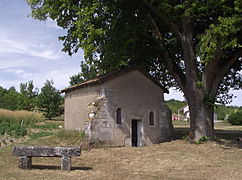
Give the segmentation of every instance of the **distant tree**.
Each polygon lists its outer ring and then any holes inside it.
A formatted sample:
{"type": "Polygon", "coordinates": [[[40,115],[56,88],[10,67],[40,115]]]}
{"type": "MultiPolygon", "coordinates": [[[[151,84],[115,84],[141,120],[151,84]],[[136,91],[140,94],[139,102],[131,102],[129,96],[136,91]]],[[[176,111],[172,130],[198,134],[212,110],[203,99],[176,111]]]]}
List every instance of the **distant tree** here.
{"type": "Polygon", "coordinates": [[[41,89],[40,93],[37,98],[37,103],[39,110],[43,112],[44,116],[49,119],[50,119],[58,115],[62,112],[63,106],[63,98],[60,94],[58,90],[53,86],[54,82],[51,80],[52,81],[47,80],[43,87],[41,89]]]}
{"type": "Polygon", "coordinates": [[[173,112],[171,113],[177,113],[178,110],[184,106],[187,105],[187,102],[183,101],[175,100],[176,99],[173,99],[166,101],[166,103],[171,111],[173,112]]]}
{"type": "Polygon", "coordinates": [[[38,89],[34,87],[33,81],[32,80],[25,83],[21,83],[20,86],[20,94],[18,100],[18,109],[20,109],[32,111],[36,106],[36,102],[38,93],[38,89]]]}
{"type": "Polygon", "coordinates": [[[228,122],[233,125],[242,125],[242,108],[240,108],[240,109],[236,111],[231,114],[230,115],[228,118],[228,122]]]}
{"type": "Polygon", "coordinates": [[[17,107],[19,94],[14,87],[10,87],[8,90],[1,87],[0,88],[0,108],[2,108],[12,110],[17,110],[17,107]]]}

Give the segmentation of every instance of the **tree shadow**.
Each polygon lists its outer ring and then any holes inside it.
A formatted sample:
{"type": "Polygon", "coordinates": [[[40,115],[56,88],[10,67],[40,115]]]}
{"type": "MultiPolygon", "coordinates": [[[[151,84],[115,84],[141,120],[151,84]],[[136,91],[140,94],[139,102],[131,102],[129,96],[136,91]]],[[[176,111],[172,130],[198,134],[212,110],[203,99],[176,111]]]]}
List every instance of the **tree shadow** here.
{"type": "MultiPolygon", "coordinates": [[[[41,165],[32,165],[32,168],[31,169],[46,170],[46,169],[51,170],[59,170],[62,168],[59,166],[55,166],[41,165]]],[[[84,170],[85,171],[94,169],[91,167],[71,167],[71,171],[78,170],[84,170]]]]}
{"type": "MultiPolygon", "coordinates": [[[[242,143],[240,139],[242,138],[242,131],[234,130],[215,130],[215,138],[211,140],[214,141],[218,144],[223,145],[222,147],[223,149],[238,148],[242,148],[242,143]]],[[[189,128],[174,128],[173,131],[172,136],[172,140],[177,140],[186,139],[189,133],[189,128]]]]}

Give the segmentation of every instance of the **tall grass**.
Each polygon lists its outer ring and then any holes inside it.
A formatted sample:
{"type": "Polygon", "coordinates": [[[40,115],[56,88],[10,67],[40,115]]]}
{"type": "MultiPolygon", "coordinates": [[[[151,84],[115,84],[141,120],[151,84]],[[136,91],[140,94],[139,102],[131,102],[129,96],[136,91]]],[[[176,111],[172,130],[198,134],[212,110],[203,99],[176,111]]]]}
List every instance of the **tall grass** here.
{"type": "Polygon", "coordinates": [[[42,114],[34,112],[24,111],[14,111],[2,109],[0,109],[0,135],[2,135],[6,133],[10,135],[18,136],[22,136],[26,134],[26,127],[28,127],[38,122],[44,121],[42,120],[44,119],[42,115],[42,114]]]}

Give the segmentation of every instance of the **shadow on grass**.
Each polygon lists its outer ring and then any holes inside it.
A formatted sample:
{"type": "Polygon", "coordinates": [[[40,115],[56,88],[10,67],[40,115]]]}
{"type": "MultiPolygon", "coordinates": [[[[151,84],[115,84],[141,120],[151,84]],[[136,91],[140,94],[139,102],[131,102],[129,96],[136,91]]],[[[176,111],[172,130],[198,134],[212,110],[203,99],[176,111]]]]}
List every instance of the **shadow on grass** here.
{"type": "MultiPolygon", "coordinates": [[[[47,170],[59,170],[62,168],[59,166],[55,166],[41,165],[32,165],[32,168],[31,169],[45,170],[49,169],[47,170]]],[[[85,171],[94,169],[91,167],[71,167],[71,171],[76,170],[84,170],[85,171]]]]}
{"type": "MultiPolygon", "coordinates": [[[[215,136],[216,136],[214,140],[212,141],[217,141],[215,142],[219,144],[224,146],[223,147],[224,149],[235,148],[242,148],[242,141],[241,143],[239,139],[242,138],[242,131],[236,130],[215,130],[215,136]]],[[[186,139],[189,133],[189,128],[174,128],[173,131],[172,140],[177,140],[186,139]]]]}

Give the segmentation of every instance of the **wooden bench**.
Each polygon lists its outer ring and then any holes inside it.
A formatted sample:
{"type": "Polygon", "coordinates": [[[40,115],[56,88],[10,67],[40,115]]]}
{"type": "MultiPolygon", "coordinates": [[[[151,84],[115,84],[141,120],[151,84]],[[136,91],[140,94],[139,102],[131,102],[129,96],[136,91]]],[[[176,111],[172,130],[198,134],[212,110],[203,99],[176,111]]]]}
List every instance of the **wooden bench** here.
{"type": "Polygon", "coordinates": [[[81,148],[79,147],[61,147],[43,146],[14,146],[13,149],[13,155],[19,156],[19,167],[23,169],[31,169],[32,163],[32,157],[61,157],[61,169],[64,170],[68,170],[68,172],[71,168],[71,157],[74,156],[80,156],[81,152],[81,148]]]}

